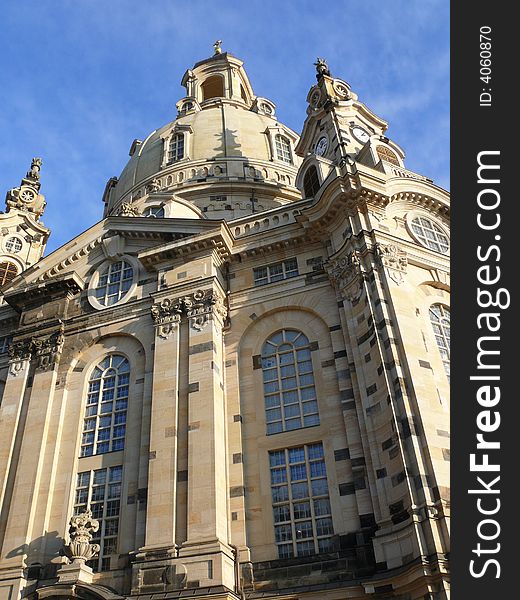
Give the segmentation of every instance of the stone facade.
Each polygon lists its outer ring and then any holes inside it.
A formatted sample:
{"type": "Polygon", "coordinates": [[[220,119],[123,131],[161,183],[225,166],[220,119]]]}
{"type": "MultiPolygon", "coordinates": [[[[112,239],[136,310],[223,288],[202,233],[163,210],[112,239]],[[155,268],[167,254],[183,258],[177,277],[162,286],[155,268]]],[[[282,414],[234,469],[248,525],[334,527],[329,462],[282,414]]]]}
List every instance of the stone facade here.
{"type": "Polygon", "coordinates": [[[449,196],[432,181],[405,168],[403,151],[384,135],[388,125],[363,104],[345,81],[332,77],[324,59],[317,60],[317,83],[309,90],[307,116],[300,136],[277,121],[273,102],[255,95],[241,61],[223,50],[218,41],[213,56],[196,64],[182,79],[187,95],[177,103],[178,117],[143,140],[134,140],[126,169],[106,184],[104,219],[55,252],[42,258],[48,231],[39,220],[45,205],[39,190],[39,158],[19,187],[8,193],[1,250],[17,269],[3,281],[0,323],[0,600],[66,597],[143,600],[184,598],[289,599],[446,598],[449,588],[449,196]],[[15,251],[14,235],[26,249],[23,262],[15,251]]]}

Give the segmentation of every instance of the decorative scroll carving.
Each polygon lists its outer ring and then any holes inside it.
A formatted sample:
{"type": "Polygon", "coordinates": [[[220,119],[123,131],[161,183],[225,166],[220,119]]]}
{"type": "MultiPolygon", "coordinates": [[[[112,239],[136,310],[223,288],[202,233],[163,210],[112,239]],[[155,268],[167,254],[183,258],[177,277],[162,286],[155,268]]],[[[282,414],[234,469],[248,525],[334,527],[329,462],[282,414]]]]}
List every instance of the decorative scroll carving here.
{"type": "Polygon", "coordinates": [[[158,192],[161,188],[161,182],[159,179],[155,178],[147,185],[147,190],[149,193],[153,193],[158,192]]]}
{"type": "Polygon", "coordinates": [[[325,266],[334,285],[343,297],[353,302],[357,301],[361,297],[362,289],[363,273],[362,273],[360,256],[358,251],[353,251],[349,253],[327,262],[325,266]]]}
{"type": "Polygon", "coordinates": [[[210,316],[213,314],[223,320],[227,315],[227,310],[221,296],[211,289],[206,290],[199,290],[190,296],[185,296],[183,299],[184,306],[192,328],[199,331],[203,329],[209,320],[210,316]]]}
{"type": "Polygon", "coordinates": [[[227,309],[221,295],[211,288],[206,290],[198,290],[192,294],[178,299],[165,299],[151,307],[151,314],[159,336],[165,339],[169,337],[180,321],[182,313],[185,313],[188,318],[192,328],[199,331],[203,329],[209,320],[211,315],[216,315],[220,320],[224,320],[227,315],[227,309]]]}
{"type": "Polygon", "coordinates": [[[70,520],[69,532],[70,540],[69,544],[65,547],[65,555],[69,558],[70,562],[77,563],[83,563],[92,558],[100,551],[100,545],[90,543],[92,539],[92,533],[99,531],[99,522],[92,518],[92,513],[90,509],[82,513],[72,517],[70,520]]]}
{"type": "Polygon", "coordinates": [[[32,348],[31,339],[26,340],[22,340],[11,343],[8,348],[9,364],[9,375],[15,377],[23,371],[27,361],[31,359],[32,348]]]}
{"type": "Polygon", "coordinates": [[[62,324],[59,330],[46,337],[40,338],[33,337],[16,341],[11,343],[8,349],[9,363],[10,361],[9,374],[16,377],[23,370],[25,363],[33,358],[36,358],[36,368],[42,370],[48,370],[54,368],[63,348],[64,340],[64,329],[62,324]]]}
{"type": "Polygon", "coordinates": [[[65,337],[64,339],[63,326],[59,331],[52,334],[47,339],[37,339],[33,340],[33,353],[35,354],[37,361],[37,369],[46,370],[53,368],[62,350],[65,337]]]}
{"type": "Polygon", "coordinates": [[[378,255],[381,263],[386,269],[389,277],[398,285],[404,280],[404,275],[407,271],[408,262],[407,257],[407,253],[395,244],[390,244],[386,245],[378,244],[377,249],[378,255]]]}
{"type": "Polygon", "coordinates": [[[157,328],[157,334],[164,339],[167,339],[177,327],[181,319],[182,307],[182,301],[177,299],[174,300],[166,298],[159,303],[154,304],[151,308],[151,312],[154,323],[157,328]]]}
{"type": "Polygon", "coordinates": [[[118,213],[118,216],[129,217],[135,217],[139,216],[139,213],[137,208],[130,203],[124,202],[121,206],[118,213]]]}

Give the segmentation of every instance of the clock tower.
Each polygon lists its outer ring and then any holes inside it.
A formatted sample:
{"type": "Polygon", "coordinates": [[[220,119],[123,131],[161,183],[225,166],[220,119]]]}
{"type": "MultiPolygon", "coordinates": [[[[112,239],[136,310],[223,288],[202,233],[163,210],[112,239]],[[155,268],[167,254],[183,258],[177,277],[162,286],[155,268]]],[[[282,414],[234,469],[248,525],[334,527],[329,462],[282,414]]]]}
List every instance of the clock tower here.
{"type": "Polygon", "coordinates": [[[0,215],[0,288],[12,280],[25,269],[38,261],[43,256],[46,242],[50,234],[50,230],[46,228],[40,220],[46,205],[45,198],[40,192],[40,170],[42,163],[41,158],[33,158],[30,169],[22,180],[20,185],[8,191],[6,197],[6,212],[0,215]]]}
{"type": "Polygon", "coordinates": [[[387,123],[368,108],[351,89],[347,82],[332,76],[325,60],[318,58],[315,64],[317,72],[317,84],[310,88],[307,98],[308,103],[307,116],[299,142],[295,150],[298,155],[311,162],[314,157],[319,157],[316,166],[321,175],[321,181],[325,178],[327,170],[321,159],[337,164],[356,161],[375,168],[382,161],[397,168],[404,168],[404,152],[399,146],[384,135],[388,127],[387,123]]]}

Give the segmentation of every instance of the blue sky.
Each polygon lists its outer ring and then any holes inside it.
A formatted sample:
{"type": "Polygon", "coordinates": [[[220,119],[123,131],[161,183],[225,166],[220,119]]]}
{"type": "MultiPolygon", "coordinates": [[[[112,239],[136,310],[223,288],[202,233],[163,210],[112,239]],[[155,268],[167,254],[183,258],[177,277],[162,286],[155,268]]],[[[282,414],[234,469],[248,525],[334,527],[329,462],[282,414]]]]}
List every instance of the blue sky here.
{"type": "Polygon", "coordinates": [[[449,0],[345,0],[341,1],[205,0],[178,1],[174,0],[23,0],[5,0],[0,9],[2,52],[0,68],[0,181],[2,194],[19,183],[34,156],[43,157],[42,190],[48,202],[43,221],[52,231],[47,254],[99,220],[102,215],[102,195],[107,179],[118,175],[126,163],[133,138],[143,139],[152,131],[175,118],[175,102],[184,95],[179,81],[186,69],[212,54],[215,39],[223,39],[223,49],[243,59],[255,93],[271,99],[277,106],[278,119],[300,133],[305,116],[307,91],[315,81],[313,64],[318,56],[326,58],[333,75],[345,79],[363,102],[391,124],[386,134],[406,150],[406,167],[431,177],[440,187],[449,187],[449,0]]]}

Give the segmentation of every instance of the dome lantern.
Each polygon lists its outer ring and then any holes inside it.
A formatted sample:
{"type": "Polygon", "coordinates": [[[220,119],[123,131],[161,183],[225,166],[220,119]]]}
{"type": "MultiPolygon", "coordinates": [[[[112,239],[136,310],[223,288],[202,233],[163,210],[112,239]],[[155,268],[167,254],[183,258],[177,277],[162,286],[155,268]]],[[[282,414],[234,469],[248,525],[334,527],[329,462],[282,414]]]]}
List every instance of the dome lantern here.
{"type": "Polygon", "coordinates": [[[193,68],[186,71],[181,81],[187,92],[185,100],[193,100],[203,108],[204,103],[217,99],[239,102],[250,108],[256,98],[243,65],[243,61],[229,53],[222,50],[222,40],[217,40],[214,45],[215,53],[210,57],[195,64],[193,68]]]}

